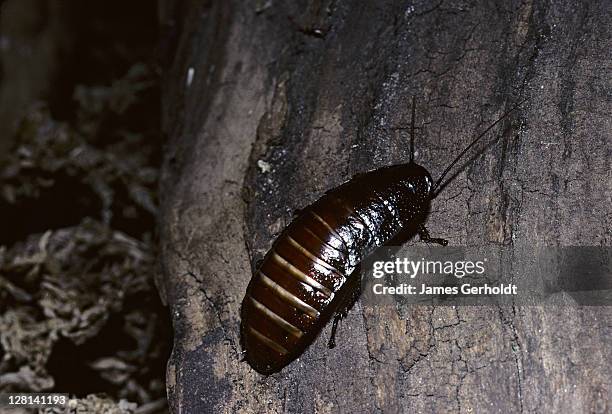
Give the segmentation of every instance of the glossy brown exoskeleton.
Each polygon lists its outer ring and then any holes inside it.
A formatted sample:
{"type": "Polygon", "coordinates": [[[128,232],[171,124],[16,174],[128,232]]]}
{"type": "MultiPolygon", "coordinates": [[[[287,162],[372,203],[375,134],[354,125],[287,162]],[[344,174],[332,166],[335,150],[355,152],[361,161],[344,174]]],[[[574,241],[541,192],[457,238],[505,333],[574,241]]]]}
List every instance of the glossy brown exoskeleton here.
{"type": "Polygon", "coordinates": [[[425,224],[431,201],[436,195],[443,178],[463,155],[481,138],[520,104],[514,106],[478,136],[449,166],[435,184],[427,170],[414,162],[414,100],[412,110],[411,154],[409,163],[386,167],[358,175],[340,186],[329,191],[313,204],[303,209],[295,219],[278,237],[250,280],[241,310],[241,330],[242,342],[248,363],[258,372],[268,374],[278,371],[298,357],[314,339],[331,317],[335,315],[330,347],[334,347],[334,337],[337,324],[358,297],[360,285],[359,263],[377,248],[388,243],[399,244],[415,233],[424,241],[446,245],[447,240],[430,237],[425,224]]]}

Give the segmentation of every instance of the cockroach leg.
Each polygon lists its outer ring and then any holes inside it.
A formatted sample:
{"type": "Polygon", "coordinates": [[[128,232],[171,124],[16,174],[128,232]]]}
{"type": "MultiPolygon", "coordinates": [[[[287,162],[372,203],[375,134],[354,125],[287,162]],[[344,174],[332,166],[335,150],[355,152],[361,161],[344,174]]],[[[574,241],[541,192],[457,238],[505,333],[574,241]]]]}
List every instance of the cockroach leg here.
{"type": "Polygon", "coordinates": [[[417,231],[419,235],[421,241],[425,242],[426,243],[432,243],[439,244],[443,246],[445,246],[448,244],[448,240],[440,238],[434,238],[430,237],[430,235],[424,224],[419,225],[419,226],[417,231]]]}
{"type": "Polygon", "coordinates": [[[334,316],[330,338],[328,342],[328,348],[331,349],[336,346],[335,338],[338,325],[341,320],[346,317],[349,311],[354,305],[360,296],[361,292],[361,267],[359,264],[356,269],[351,274],[347,283],[349,285],[346,294],[334,316]]]}
{"type": "Polygon", "coordinates": [[[415,226],[410,226],[400,230],[388,243],[389,246],[400,246],[408,242],[415,235],[416,231],[415,226]]]}
{"type": "Polygon", "coordinates": [[[335,348],[336,344],[335,341],[335,337],[338,324],[340,320],[344,317],[341,313],[337,312],[334,317],[333,321],[331,334],[330,338],[328,342],[328,348],[331,349],[335,348]]]}

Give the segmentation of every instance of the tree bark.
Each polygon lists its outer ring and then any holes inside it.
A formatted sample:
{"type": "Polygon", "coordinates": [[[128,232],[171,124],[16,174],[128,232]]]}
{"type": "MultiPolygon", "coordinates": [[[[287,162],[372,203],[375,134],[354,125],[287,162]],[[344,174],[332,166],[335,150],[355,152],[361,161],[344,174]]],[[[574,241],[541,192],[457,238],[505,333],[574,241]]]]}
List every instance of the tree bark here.
{"type": "Polygon", "coordinates": [[[337,348],[328,350],[329,325],[299,359],[280,372],[265,378],[253,371],[242,359],[239,335],[241,301],[251,276],[251,263],[262,256],[296,211],[359,172],[407,161],[411,96],[417,96],[417,161],[437,177],[462,148],[520,98],[529,101],[491,133],[484,152],[477,153],[436,200],[428,224],[431,233],[457,246],[610,245],[612,179],[610,149],[610,10],[605,1],[575,2],[518,1],[358,2],[314,1],[307,6],[295,1],[246,2],[213,0],[203,4],[162,3],[162,21],[165,31],[164,128],[169,140],[162,187],[161,233],[163,276],[159,283],[171,311],[175,331],[174,348],[167,370],[168,393],[173,412],[367,412],[605,412],[610,411],[612,343],[610,336],[612,317],[609,307],[564,307],[516,306],[448,307],[412,306],[406,314],[356,304],[339,328],[337,348]]]}

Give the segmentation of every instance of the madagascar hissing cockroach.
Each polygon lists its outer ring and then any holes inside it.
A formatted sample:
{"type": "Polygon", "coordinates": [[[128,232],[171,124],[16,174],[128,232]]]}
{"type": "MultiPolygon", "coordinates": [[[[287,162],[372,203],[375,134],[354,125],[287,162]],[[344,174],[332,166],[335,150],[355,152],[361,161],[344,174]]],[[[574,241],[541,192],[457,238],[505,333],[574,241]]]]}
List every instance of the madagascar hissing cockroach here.
{"type": "Polygon", "coordinates": [[[354,177],[347,182],[327,192],[318,200],[302,210],[280,235],[253,274],[241,307],[241,338],[246,360],[255,370],[263,374],[277,372],[300,355],[315,338],[332,316],[335,316],[329,346],[333,347],[337,324],[354,303],[360,291],[360,278],[359,263],[377,248],[386,244],[400,244],[416,233],[423,242],[447,245],[447,240],[430,237],[425,225],[431,202],[439,193],[442,181],[454,165],[489,131],[522,103],[516,104],[481,133],[454,159],[435,183],[426,169],[414,162],[414,139],[415,105],[413,98],[411,126],[410,158],[408,163],[380,168],[354,177]]]}

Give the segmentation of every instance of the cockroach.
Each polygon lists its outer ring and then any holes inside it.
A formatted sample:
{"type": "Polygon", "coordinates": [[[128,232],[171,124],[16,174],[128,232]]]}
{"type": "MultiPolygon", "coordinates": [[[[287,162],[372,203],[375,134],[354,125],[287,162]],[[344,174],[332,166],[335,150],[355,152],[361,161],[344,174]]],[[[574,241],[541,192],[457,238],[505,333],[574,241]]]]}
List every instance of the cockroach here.
{"type": "Polygon", "coordinates": [[[280,370],[300,355],[334,315],[329,347],[333,348],[337,325],[356,301],[360,292],[361,273],[359,263],[377,248],[387,244],[400,244],[416,233],[423,242],[447,245],[447,240],[431,237],[425,225],[431,202],[448,182],[442,185],[443,179],[463,156],[494,127],[525,101],[515,104],[475,138],[449,165],[435,183],[427,169],[414,162],[415,101],[413,97],[410,142],[410,157],[408,163],[384,167],[358,175],[338,187],[328,191],[315,202],[302,210],[278,237],[253,274],[241,306],[241,338],[246,360],[257,372],[268,375],[280,370]]]}

